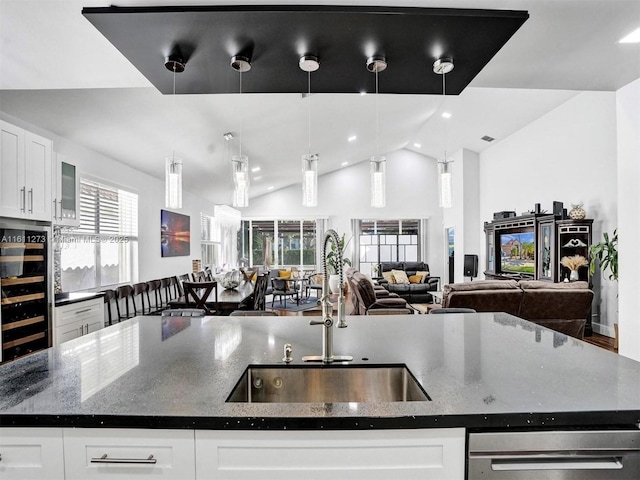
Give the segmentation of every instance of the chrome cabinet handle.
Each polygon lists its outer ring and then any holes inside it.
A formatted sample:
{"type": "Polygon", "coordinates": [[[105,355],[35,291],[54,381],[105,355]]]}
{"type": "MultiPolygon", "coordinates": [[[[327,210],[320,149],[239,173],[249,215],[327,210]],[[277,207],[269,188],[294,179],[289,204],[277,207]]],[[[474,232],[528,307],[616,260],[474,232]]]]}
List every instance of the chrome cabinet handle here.
{"type": "Polygon", "coordinates": [[[55,198],[53,201],[53,218],[55,219],[59,219],[59,217],[57,215],[57,201],[55,198]]]}
{"type": "Polygon", "coordinates": [[[623,468],[622,458],[618,457],[585,457],[579,458],[561,457],[550,459],[535,459],[531,457],[523,457],[519,459],[503,460],[491,460],[491,469],[494,471],[510,471],[525,470],[529,471],[548,470],[619,470],[623,468]]]}
{"type": "Polygon", "coordinates": [[[62,220],[63,218],[62,199],[58,202],[60,206],[60,214],[59,219],[62,220]]]}
{"type": "Polygon", "coordinates": [[[121,464],[156,464],[157,462],[153,455],[149,455],[149,457],[145,459],[137,459],[115,458],[109,458],[107,454],[103,454],[100,458],[91,458],[90,463],[97,463],[104,464],[102,463],[121,464]]]}
{"type": "Polygon", "coordinates": [[[78,311],[75,312],[76,315],[79,314],[87,312],[91,310],[91,308],[88,308],[78,311]]]}
{"type": "Polygon", "coordinates": [[[26,213],[26,186],[25,186],[21,188],[22,199],[21,206],[20,210],[25,213],[26,213]]]}
{"type": "Polygon", "coordinates": [[[32,187],[29,191],[30,201],[30,207],[29,212],[32,213],[33,213],[33,189],[32,187]]]}

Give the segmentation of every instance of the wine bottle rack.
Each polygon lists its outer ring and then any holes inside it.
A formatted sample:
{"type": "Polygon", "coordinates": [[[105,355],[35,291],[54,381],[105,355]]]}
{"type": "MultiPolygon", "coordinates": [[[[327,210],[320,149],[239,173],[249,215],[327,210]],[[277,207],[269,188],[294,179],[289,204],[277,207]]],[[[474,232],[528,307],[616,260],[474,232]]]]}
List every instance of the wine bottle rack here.
{"type": "Polygon", "coordinates": [[[46,232],[11,229],[0,229],[0,290],[2,362],[10,361],[45,348],[49,347],[49,316],[47,270],[47,255],[46,232]],[[7,239],[19,239],[23,241],[12,241],[7,239]]]}

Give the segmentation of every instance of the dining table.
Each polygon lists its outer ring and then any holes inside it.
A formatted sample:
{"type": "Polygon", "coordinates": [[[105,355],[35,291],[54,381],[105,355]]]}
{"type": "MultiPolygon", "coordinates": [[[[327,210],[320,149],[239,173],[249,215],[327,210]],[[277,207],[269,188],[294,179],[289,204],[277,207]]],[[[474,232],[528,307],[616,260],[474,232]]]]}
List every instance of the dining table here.
{"type": "MultiPolygon", "coordinates": [[[[236,287],[231,289],[225,288],[218,282],[215,290],[212,291],[205,303],[208,308],[220,315],[228,315],[233,311],[239,309],[242,302],[248,298],[253,293],[254,287],[254,283],[250,281],[243,281],[236,287]]],[[[180,297],[169,302],[169,308],[186,308],[193,307],[193,301],[191,298],[191,304],[187,302],[184,296],[180,297]]]]}

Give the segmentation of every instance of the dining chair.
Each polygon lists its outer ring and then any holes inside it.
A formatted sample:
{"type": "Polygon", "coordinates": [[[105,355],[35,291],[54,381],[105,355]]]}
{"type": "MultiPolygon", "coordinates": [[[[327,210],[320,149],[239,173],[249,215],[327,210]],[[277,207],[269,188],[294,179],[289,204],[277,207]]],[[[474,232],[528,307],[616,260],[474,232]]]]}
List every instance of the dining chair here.
{"type": "Polygon", "coordinates": [[[116,299],[116,292],[111,289],[100,292],[104,294],[103,297],[104,303],[106,307],[108,318],[108,325],[112,325],[114,320],[112,313],[111,302],[116,299]]]}
{"type": "Polygon", "coordinates": [[[304,286],[305,290],[305,296],[308,298],[310,295],[310,291],[314,290],[316,298],[319,298],[322,290],[322,282],[323,274],[319,272],[314,272],[304,277],[308,280],[304,286]]]}
{"type": "Polygon", "coordinates": [[[132,299],[134,307],[134,313],[144,315],[151,312],[151,308],[150,303],[148,295],[148,286],[147,282],[140,282],[133,285],[133,295],[132,299]],[[147,297],[147,301],[145,306],[145,296],[147,297]]]}
{"type": "Polygon", "coordinates": [[[125,320],[136,316],[135,303],[133,300],[133,287],[130,285],[123,285],[116,288],[116,308],[119,321],[125,320]],[[123,305],[125,309],[125,313],[123,315],[121,312],[121,308],[120,301],[124,299],[123,305]]]}
{"type": "Polygon", "coordinates": [[[461,313],[476,313],[475,309],[468,308],[454,307],[450,307],[446,308],[441,308],[431,309],[428,314],[440,314],[461,313]]]}
{"type": "Polygon", "coordinates": [[[238,310],[247,311],[264,311],[266,307],[266,300],[265,302],[267,288],[269,280],[268,273],[264,273],[257,276],[252,294],[240,304],[238,310]]]}
{"type": "Polygon", "coordinates": [[[213,291],[214,293],[216,306],[218,302],[217,281],[209,282],[203,281],[201,282],[184,282],[183,286],[185,294],[185,304],[189,307],[203,309],[207,315],[211,315],[215,313],[208,307],[206,303],[213,291]]]}
{"type": "Polygon", "coordinates": [[[286,308],[286,298],[289,296],[293,297],[298,295],[298,290],[289,287],[289,282],[286,280],[275,278],[271,278],[272,288],[272,308],[276,298],[280,298],[280,303],[284,297],[284,308],[286,308]]]}
{"type": "Polygon", "coordinates": [[[161,280],[159,279],[147,281],[147,292],[151,313],[157,313],[161,311],[163,307],[161,295],[160,296],[161,280]],[[151,305],[151,300],[153,297],[153,305],[151,305]]]}
{"type": "Polygon", "coordinates": [[[198,317],[205,316],[206,312],[202,309],[192,308],[185,308],[183,309],[167,309],[161,312],[163,317],[169,316],[174,317],[178,316],[187,317],[198,317]]]}

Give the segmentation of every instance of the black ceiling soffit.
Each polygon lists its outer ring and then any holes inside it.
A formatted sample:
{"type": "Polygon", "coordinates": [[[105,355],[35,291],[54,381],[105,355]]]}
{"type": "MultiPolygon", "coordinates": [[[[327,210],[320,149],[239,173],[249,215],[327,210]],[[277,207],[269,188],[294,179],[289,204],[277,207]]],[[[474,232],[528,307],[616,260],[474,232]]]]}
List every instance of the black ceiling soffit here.
{"type": "Polygon", "coordinates": [[[455,69],[446,76],[446,94],[459,94],[506,43],[529,17],[527,11],[343,6],[277,6],[112,7],[84,8],[82,14],[162,93],[171,94],[173,90],[173,73],[164,67],[165,59],[177,46],[187,64],[184,72],[176,74],[176,94],[218,94],[239,92],[239,73],[231,68],[229,59],[236,54],[251,58],[252,70],[242,74],[242,93],[302,93],[307,91],[307,74],[298,67],[300,55],[310,54],[318,57],[321,68],[311,74],[311,92],[316,93],[357,93],[375,91],[375,75],[366,69],[366,60],[371,55],[384,55],[389,67],[379,74],[379,93],[410,94],[442,94],[442,77],[433,72],[432,63],[441,56],[454,59],[455,69]]]}

